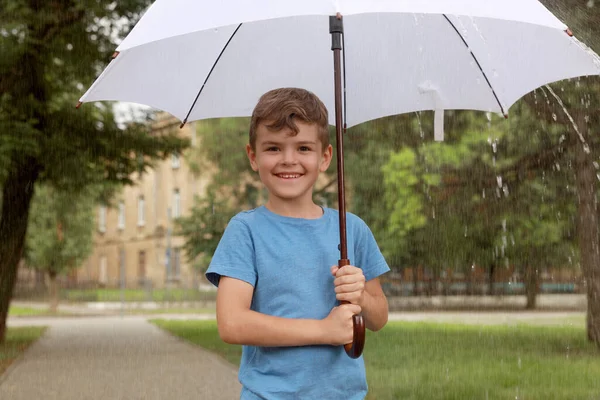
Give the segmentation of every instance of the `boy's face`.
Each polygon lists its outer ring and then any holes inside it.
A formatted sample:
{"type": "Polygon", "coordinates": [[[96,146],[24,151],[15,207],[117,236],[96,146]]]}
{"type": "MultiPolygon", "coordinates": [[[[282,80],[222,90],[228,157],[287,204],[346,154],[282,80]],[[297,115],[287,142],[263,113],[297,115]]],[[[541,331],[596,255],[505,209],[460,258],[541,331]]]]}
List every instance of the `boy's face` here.
{"type": "Polygon", "coordinates": [[[262,122],[258,127],[255,147],[255,151],[247,144],[247,153],[253,170],[258,172],[261,180],[268,190],[270,201],[301,202],[312,202],[312,189],[320,173],[325,171],[331,162],[332,154],[332,149],[331,145],[324,149],[322,144],[318,137],[318,128],[313,124],[307,124],[300,121],[295,121],[299,129],[298,135],[291,136],[292,131],[288,128],[276,132],[268,130],[262,122]]]}

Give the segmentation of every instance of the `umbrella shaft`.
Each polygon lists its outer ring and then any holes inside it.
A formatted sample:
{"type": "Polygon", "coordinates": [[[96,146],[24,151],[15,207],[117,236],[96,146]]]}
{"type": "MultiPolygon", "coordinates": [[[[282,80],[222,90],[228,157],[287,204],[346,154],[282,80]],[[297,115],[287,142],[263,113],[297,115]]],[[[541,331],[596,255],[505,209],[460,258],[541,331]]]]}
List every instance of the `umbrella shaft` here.
{"type": "Polygon", "coordinates": [[[338,184],[339,228],[340,226],[340,260],[347,260],[346,219],[344,171],[343,140],[342,101],[342,85],[341,40],[340,36],[343,29],[341,26],[342,21],[334,18],[330,18],[330,29],[332,37],[332,47],[334,59],[334,74],[335,96],[335,110],[336,132],[337,156],[338,184]]]}

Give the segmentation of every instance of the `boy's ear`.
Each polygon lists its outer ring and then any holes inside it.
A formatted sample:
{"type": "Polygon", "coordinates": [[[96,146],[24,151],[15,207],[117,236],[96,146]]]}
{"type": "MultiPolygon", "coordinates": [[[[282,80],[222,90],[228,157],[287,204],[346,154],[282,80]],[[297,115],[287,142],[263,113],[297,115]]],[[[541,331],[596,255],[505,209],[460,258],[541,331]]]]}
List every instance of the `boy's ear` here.
{"type": "Polygon", "coordinates": [[[246,150],[248,158],[250,162],[250,164],[253,170],[257,172],[258,168],[256,161],[256,154],[254,150],[252,148],[250,144],[247,144],[246,146],[246,150]]]}
{"type": "Polygon", "coordinates": [[[332,158],[333,151],[332,146],[330,143],[323,153],[323,157],[321,162],[320,169],[319,167],[320,172],[325,172],[328,168],[331,162],[332,158]]]}

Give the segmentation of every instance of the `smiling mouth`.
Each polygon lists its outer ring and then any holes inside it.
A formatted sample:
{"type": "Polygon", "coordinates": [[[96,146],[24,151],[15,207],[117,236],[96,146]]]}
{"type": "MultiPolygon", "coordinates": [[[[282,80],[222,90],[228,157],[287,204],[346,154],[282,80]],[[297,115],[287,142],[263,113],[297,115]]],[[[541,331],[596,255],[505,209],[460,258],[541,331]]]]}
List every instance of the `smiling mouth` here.
{"type": "Polygon", "coordinates": [[[299,174],[284,173],[282,174],[276,174],[277,177],[284,179],[295,179],[300,177],[303,175],[299,174]]]}

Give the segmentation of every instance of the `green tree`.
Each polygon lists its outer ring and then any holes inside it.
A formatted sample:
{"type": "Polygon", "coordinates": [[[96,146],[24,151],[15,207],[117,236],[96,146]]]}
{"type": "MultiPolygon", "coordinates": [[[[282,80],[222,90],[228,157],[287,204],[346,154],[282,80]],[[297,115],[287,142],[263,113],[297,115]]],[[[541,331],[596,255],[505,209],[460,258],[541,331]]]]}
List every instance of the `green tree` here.
{"type": "Polygon", "coordinates": [[[148,134],[145,124],[132,124],[125,130],[116,123],[110,106],[89,104],[76,111],[74,106],[78,98],[106,65],[115,47],[114,42],[132,27],[139,15],[149,4],[149,0],[127,0],[106,3],[93,0],[61,0],[53,1],[31,0],[0,0],[0,185],[2,189],[0,217],[0,343],[4,342],[8,309],[16,278],[18,264],[23,255],[31,202],[37,184],[45,182],[60,190],[74,190],[98,181],[119,184],[131,183],[131,173],[145,170],[157,159],[167,157],[170,153],[181,151],[188,143],[173,134],[153,137],[148,134]]]}
{"type": "Polygon", "coordinates": [[[25,257],[28,266],[44,272],[49,277],[50,310],[56,312],[59,300],[59,290],[56,278],[75,269],[89,256],[93,249],[93,236],[95,219],[94,210],[98,194],[96,188],[89,188],[75,193],[56,190],[48,185],[39,185],[36,190],[32,203],[26,242],[25,257]]]}
{"type": "Polygon", "coordinates": [[[214,190],[201,197],[197,197],[194,202],[190,215],[177,220],[177,234],[181,235],[185,238],[184,249],[188,258],[196,270],[200,272],[205,272],[210,262],[229,220],[235,215],[236,211],[227,201],[220,196],[218,200],[214,190]]]}

